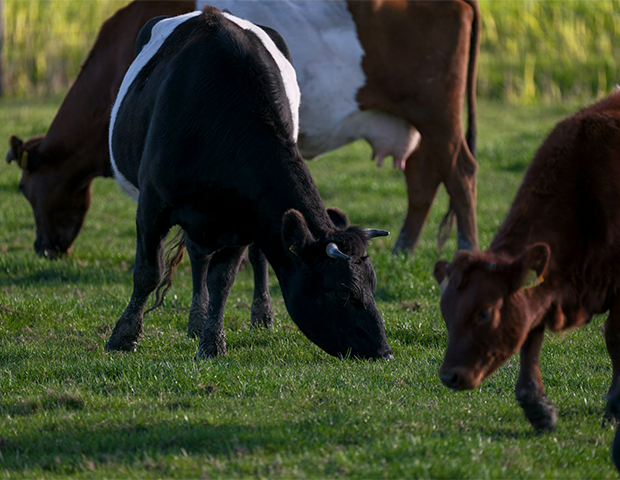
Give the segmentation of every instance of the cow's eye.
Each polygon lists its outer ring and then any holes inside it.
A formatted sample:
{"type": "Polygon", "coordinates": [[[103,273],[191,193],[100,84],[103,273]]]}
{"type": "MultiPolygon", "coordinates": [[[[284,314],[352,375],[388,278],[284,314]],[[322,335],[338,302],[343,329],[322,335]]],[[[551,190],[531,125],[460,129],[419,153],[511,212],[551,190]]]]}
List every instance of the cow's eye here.
{"type": "Polygon", "coordinates": [[[336,290],[335,293],[339,298],[346,301],[349,299],[350,295],[350,294],[348,291],[344,290],[336,290]]]}
{"type": "Polygon", "coordinates": [[[477,321],[478,323],[482,323],[492,318],[493,313],[492,309],[488,308],[480,312],[478,316],[477,321]]]}

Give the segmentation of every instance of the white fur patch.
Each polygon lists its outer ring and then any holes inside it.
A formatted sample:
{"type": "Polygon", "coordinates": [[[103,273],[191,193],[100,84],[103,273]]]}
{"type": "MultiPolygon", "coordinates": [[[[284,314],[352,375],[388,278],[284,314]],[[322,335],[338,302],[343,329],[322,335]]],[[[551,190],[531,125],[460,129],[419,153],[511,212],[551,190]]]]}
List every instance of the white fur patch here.
{"type": "Polygon", "coordinates": [[[295,141],[297,141],[299,130],[299,111],[301,94],[299,88],[295,71],[291,64],[277,47],[271,38],[266,32],[256,25],[246,20],[241,19],[225,12],[222,14],[243,29],[248,30],[255,34],[261,41],[271,55],[278,66],[288,99],[290,105],[293,122],[294,131],[293,136],[295,141]]]}
{"type": "Polygon", "coordinates": [[[139,192],[138,188],[126,179],[119,170],[114,159],[112,144],[113,133],[117,115],[123,100],[128,90],[140,72],[151,59],[158,51],[166,40],[179,25],[202,13],[201,11],[190,12],[190,13],[162,20],[155,24],[151,32],[151,37],[148,43],[144,46],[139,54],[129,68],[124,78],[112,110],[109,132],[109,146],[111,162],[117,182],[123,191],[136,201],[138,200],[139,192]]]}
{"type": "Polygon", "coordinates": [[[420,133],[405,120],[380,109],[362,112],[356,99],[359,89],[364,86],[367,79],[362,67],[364,52],[358,37],[356,24],[344,0],[319,1],[315,0],[196,0],[196,6],[199,10],[207,3],[221,9],[227,9],[238,16],[256,24],[272,27],[283,36],[290,50],[302,98],[300,109],[300,129],[298,144],[303,157],[310,159],[364,137],[371,144],[374,154],[380,159],[389,156],[394,156],[394,165],[403,168],[406,159],[419,145],[420,133]]]}

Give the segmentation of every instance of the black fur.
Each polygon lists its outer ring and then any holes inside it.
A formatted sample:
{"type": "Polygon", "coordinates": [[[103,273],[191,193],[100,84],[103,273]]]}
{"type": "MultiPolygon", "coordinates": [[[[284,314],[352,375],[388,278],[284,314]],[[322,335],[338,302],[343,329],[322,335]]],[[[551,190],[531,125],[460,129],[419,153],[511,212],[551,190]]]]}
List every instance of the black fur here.
{"type": "Polygon", "coordinates": [[[141,330],[143,305],[163,275],[163,241],[171,225],[181,225],[192,266],[194,293],[190,315],[190,331],[204,322],[198,357],[226,354],[223,327],[224,305],[246,245],[254,242],[264,253],[279,279],[286,305],[293,320],[312,341],[332,355],[370,358],[391,357],[382,320],[374,302],[375,274],[366,255],[366,233],[355,227],[336,227],[328,215],[296,145],[290,105],[276,63],[256,35],[237,26],[212,7],[205,7],[204,13],[179,25],[133,82],[121,104],[113,130],[112,151],[118,170],[140,190],[137,215],[138,236],[133,296],[105,348],[110,350],[134,348],[141,330]],[[328,258],[325,248],[334,241],[352,260],[328,258]]]}

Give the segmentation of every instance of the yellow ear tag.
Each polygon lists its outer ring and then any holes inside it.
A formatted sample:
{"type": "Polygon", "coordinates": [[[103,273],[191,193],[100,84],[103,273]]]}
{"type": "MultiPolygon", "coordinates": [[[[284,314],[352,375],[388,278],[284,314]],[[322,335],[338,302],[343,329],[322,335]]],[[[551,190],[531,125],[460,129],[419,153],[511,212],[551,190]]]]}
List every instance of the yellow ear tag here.
{"type": "Polygon", "coordinates": [[[442,281],[440,284],[440,294],[443,295],[449,283],[449,276],[446,276],[442,281]]]}
{"type": "Polygon", "coordinates": [[[299,257],[298,253],[296,251],[296,244],[294,243],[289,247],[289,251],[294,255],[298,257],[299,257]]]}
{"type": "Polygon", "coordinates": [[[20,159],[20,160],[19,164],[22,169],[26,169],[28,166],[28,151],[26,150],[24,150],[20,159]]]}
{"type": "Polygon", "coordinates": [[[527,289],[535,287],[543,283],[544,279],[541,275],[540,278],[534,270],[530,269],[527,272],[524,280],[521,287],[523,289],[527,289]]]}

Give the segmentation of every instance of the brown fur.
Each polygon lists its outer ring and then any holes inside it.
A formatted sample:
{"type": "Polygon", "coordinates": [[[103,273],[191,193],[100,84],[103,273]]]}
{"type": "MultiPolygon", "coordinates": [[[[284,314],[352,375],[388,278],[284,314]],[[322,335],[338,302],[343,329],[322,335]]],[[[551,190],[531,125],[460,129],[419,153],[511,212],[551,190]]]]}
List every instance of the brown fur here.
{"type": "MultiPolygon", "coordinates": [[[[358,100],[363,109],[378,108],[407,119],[421,133],[421,144],[407,161],[405,171],[409,201],[408,212],[395,250],[411,250],[416,244],[440,184],[445,184],[451,199],[450,210],[443,223],[443,231],[451,225],[452,211],[456,214],[459,232],[459,248],[477,247],[476,211],[476,178],[477,164],[464,136],[462,128],[463,99],[467,98],[469,130],[467,136],[474,154],[476,129],[475,79],[479,41],[479,8],[476,1],[349,1],[349,8],[358,26],[358,34],[365,52],[362,65],[368,80],[358,93],[358,100]]],[[[446,232],[440,232],[439,243],[445,242],[446,232]]]]}
{"type": "Polygon", "coordinates": [[[191,1],[136,0],[120,10],[104,23],[93,46],[75,82],[69,91],[43,140],[35,143],[33,139],[23,142],[15,137],[11,138],[11,150],[7,156],[8,161],[21,159],[24,149],[28,151],[29,165],[23,172],[20,187],[32,206],[37,228],[37,240],[34,247],[38,254],[55,258],[59,254],[69,252],[74,240],[79,233],[90,204],[90,184],[95,177],[112,175],[108,150],[108,131],[111,108],[125,73],[134,58],[134,45],[141,27],[151,18],[162,15],[178,15],[194,10],[195,3],[191,1]]]}
{"type": "Polygon", "coordinates": [[[555,424],[555,411],[547,399],[540,375],[538,361],[544,330],[559,331],[584,325],[595,314],[609,311],[605,329],[606,343],[613,363],[613,378],[609,394],[616,394],[620,366],[620,161],[620,91],[585,109],[558,124],[536,153],[506,219],[487,252],[457,254],[452,264],[437,262],[435,276],[440,283],[450,278],[442,296],[441,307],[451,339],[439,375],[448,386],[458,389],[474,388],[517,351],[521,350],[521,371],[517,385],[517,396],[527,417],[537,429],[551,429],[555,424]],[[493,322],[477,321],[488,308],[494,317],[493,322]],[[537,277],[542,283],[533,287],[527,281],[537,277]]]}

